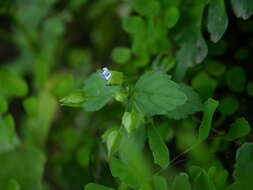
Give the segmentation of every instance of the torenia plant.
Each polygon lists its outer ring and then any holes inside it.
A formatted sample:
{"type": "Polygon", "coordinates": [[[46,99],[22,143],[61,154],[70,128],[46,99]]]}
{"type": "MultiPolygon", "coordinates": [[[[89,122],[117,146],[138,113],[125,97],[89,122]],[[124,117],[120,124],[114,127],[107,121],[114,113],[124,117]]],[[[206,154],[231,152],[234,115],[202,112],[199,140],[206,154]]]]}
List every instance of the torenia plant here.
{"type": "MultiPolygon", "coordinates": [[[[173,160],[170,160],[169,150],[164,140],[161,136],[155,125],[153,118],[159,115],[165,119],[181,119],[185,118],[189,115],[204,110],[203,120],[199,129],[199,139],[198,143],[207,138],[210,128],[213,114],[219,102],[209,98],[203,106],[197,93],[190,87],[184,84],[174,82],[169,75],[160,70],[151,70],[146,72],[133,82],[129,82],[122,72],[115,71],[105,68],[94,73],[85,81],[83,89],[75,91],[60,101],[62,105],[77,107],[82,107],[88,112],[94,112],[103,108],[107,103],[112,102],[113,99],[121,103],[125,108],[119,127],[113,127],[106,130],[101,137],[107,148],[107,155],[111,172],[114,177],[118,178],[126,185],[134,189],[145,189],[152,186],[160,181],[165,184],[165,180],[158,174],[167,168],[173,160]],[[143,155],[145,147],[146,139],[149,145],[149,151],[152,152],[154,163],[148,163],[143,155]],[[154,167],[161,167],[154,171],[154,167]]],[[[92,189],[107,188],[96,184],[88,184],[85,189],[92,189]]]]}

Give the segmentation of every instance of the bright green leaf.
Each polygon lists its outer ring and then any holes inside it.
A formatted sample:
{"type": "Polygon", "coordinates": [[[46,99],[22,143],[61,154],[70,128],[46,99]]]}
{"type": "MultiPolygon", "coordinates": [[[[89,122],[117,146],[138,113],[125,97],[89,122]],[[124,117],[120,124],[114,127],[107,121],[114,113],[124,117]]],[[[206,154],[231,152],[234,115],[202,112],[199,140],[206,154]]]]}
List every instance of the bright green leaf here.
{"type": "Polygon", "coordinates": [[[174,178],[173,185],[173,190],[191,190],[191,186],[190,184],[188,175],[185,173],[181,173],[179,174],[174,178]]]}
{"type": "Polygon", "coordinates": [[[125,128],[129,134],[135,129],[139,127],[140,125],[144,124],[144,116],[142,114],[138,113],[133,110],[130,112],[125,112],[122,118],[122,123],[125,128]]]}
{"type": "Polygon", "coordinates": [[[133,34],[135,34],[143,31],[144,29],[144,23],[143,19],[139,16],[130,16],[126,17],[123,21],[123,29],[127,32],[133,34]]]}
{"type": "Polygon", "coordinates": [[[153,177],[153,181],[155,188],[155,190],[168,190],[168,187],[167,182],[165,178],[161,176],[155,176],[153,177]]]}
{"type": "Polygon", "coordinates": [[[117,63],[122,64],[126,63],[128,60],[129,62],[129,60],[131,56],[131,52],[129,48],[125,47],[116,47],[118,48],[114,48],[112,52],[112,56],[113,60],[117,63]]]}
{"type": "Polygon", "coordinates": [[[199,135],[198,137],[200,141],[202,141],[206,139],[209,135],[212,123],[212,119],[215,111],[218,105],[218,101],[210,98],[205,102],[204,107],[204,113],[202,121],[199,128],[199,135]]]}
{"type": "Polygon", "coordinates": [[[17,180],[9,180],[8,186],[7,190],[20,190],[21,189],[20,186],[16,181],[17,180]]]}
{"type": "Polygon", "coordinates": [[[28,92],[28,87],[24,79],[20,76],[13,72],[9,71],[5,69],[1,69],[0,72],[0,91],[4,91],[2,92],[7,95],[20,97],[25,96],[28,92]]]}
{"type": "Polygon", "coordinates": [[[85,95],[83,91],[79,90],[80,91],[76,91],[71,93],[67,96],[61,99],[60,101],[61,105],[73,107],[80,107],[84,105],[85,101],[86,100],[85,95]]]}
{"type": "Polygon", "coordinates": [[[119,147],[120,145],[121,139],[121,135],[119,131],[119,129],[115,128],[111,128],[107,130],[102,137],[103,139],[106,143],[106,144],[108,151],[108,155],[109,157],[115,153],[119,147]]]}
{"type": "Polygon", "coordinates": [[[5,113],[8,109],[8,104],[6,100],[3,96],[0,96],[0,114],[5,113]]]}
{"type": "Polygon", "coordinates": [[[171,28],[175,26],[179,19],[180,14],[178,8],[174,6],[170,6],[172,7],[168,7],[165,13],[164,20],[165,25],[169,28],[171,28]]]}

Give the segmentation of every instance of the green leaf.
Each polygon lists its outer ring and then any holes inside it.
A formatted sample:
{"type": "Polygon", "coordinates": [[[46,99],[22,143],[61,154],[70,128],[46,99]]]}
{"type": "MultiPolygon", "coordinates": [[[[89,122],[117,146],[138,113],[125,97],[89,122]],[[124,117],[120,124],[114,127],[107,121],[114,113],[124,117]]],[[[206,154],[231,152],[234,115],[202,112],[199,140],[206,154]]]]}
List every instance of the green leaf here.
{"type": "Polygon", "coordinates": [[[60,101],[61,105],[72,107],[82,107],[84,104],[86,99],[85,94],[82,90],[78,90],[80,91],[76,91],[71,93],[67,96],[61,99],[60,101]]]}
{"type": "Polygon", "coordinates": [[[106,143],[106,144],[108,151],[108,157],[109,157],[115,153],[119,147],[120,145],[121,139],[121,135],[119,131],[119,129],[115,128],[111,128],[107,130],[102,137],[103,139],[106,143]]]}
{"type": "Polygon", "coordinates": [[[253,96],[253,82],[249,82],[247,85],[247,91],[248,95],[253,96]]]}
{"type": "Polygon", "coordinates": [[[144,23],[143,19],[139,16],[130,16],[126,17],[123,21],[123,29],[127,32],[131,34],[134,34],[142,32],[144,29],[144,23]]]}
{"type": "Polygon", "coordinates": [[[237,99],[235,97],[231,96],[227,96],[221,100],[219,105],[218,110],[222,115],[227,116],[233,115],[237,110],[239,107],[239,103],[237,99]]]}
{"type": "Polygon", "coordinates": [[[115,189],[111,188],[101,185],[93,183],[90,183],[85,186],[85,190],[113,190],[115,189]]]}
{"type": "Polygon", "coordinates": [[[165,178],[161,176],[154,176],[153,179],[154,184],[155,188],[155,190],[168,190],[168,187],[167,182],[165,178]]]}
{"type": "Polygon", "coordinates": [[[9,181],[7,190],[20,190],[20,185],[15,181],[17,180],[12,180],[14,179],[10,180],[9,181]]]}
{"type": "Polygon", "coordinates": [[[113,49],[112,54],[112,58],[116,63],[123,64],[127,62],[131,57],[131,52],[129,48],[125,47],[117,47],[113,49]]]}
{"type": "Polygon", "coordinates": [[[224,0],[211,0],[209,5],[208,14],[208,20],[207,29],[211,36],[211,40],[216,43],[217,42],[219,41],[225,32],[226,29],[228,24],[228,19],[226,14],[226,10],[224,0]]]}
{"type": "Polygon", "coordinates": [[[57,76],[53,79],[56,80],[51,83],[56,83],[53,85],[52,94],[53,94],[57,97],[61,98],[67,95],[70,91],[73,86],[73,76],[71,75],[65,75],[67,74],[63,75],[57,76]]]}
{"type": "Polygon", "coordinates": [[[108,80],[108,83],[111,85],[120,85],[122,84],[124,80],[124,76],[122,72],[114,71],[109,71],[111,72],[111,76],[108,80]]]}
{"type": "Polygon", "coordinates": [[[111,158],[109,162],[110,167],[111,171],[113,177],[117,177],[131,187],[135,189],[139,188],[141,185],[140,179],[139,178],[136,174],[136,171],[134,171],[134,168],[132,168],[127,165],[121,161],[116,158],[112,157],[111,158]]]}
{"type": "Polygon", "coordinates": [[[212,121],[213,116],[216,109],[218,105],[218,101],[215,100],[211,98],[210,98],[205,102],[204,107],[204,113],[202,121],[199,128],[199,136],[198,134],[199,141],[202,141],[206,139],[209,135],[210,129],[211,129],[212,121]]]}
{"type": "Polygon", "coordinates": [[[135,129],[139,127],[140,125],[144,124],[144,116],[142,114],[138,113],[133,110],[130,112],[125,112],[122,118],[122,123],[125,128],[129,134],[135,129]]]}
{"type": "Polygon", "coordinates": [[[224,74],[226,70],[226,67],[224,63],[220,61],[214,60],[207,59],[209,60],[205,60],[205,67],[208,72],[214,76],[218,77],[224,74]]]}
{"type": "Polygon", "coordinates": [[[139,190],[153,190],[152,185],[148,183],[144,184],[143,184],[139,190]]]}
{"type": "Polygon", "coordinates": [[[3,96],[0,96],[0,114],[7,112],[8,108],[8,104],[6,100],[3,96]]]}
{"type": "Polygon", "coordinates": [[[177,23],[179,19],[180,13],[177,7],[173,6],[169,6],[171,7],[168,7],[165,13],[164,20],[165,25],[169,28],[170,28],[174,27],[177,23]]]}
{"type": "Polygon", "coordinates": [[[182,105],[175,108],[177,109],[168,112],[168,117],[174,119],[182,119],[187,117],[188,115],[193,114],[202,110],[203,108],[203,106],[201,100],[199,96],[192,88],[187,86],[183,84],[180,84],[180,90],[181,90],[185,93],[187,97],[187,101],[182,105]]]}
{"type": "Polygon", "coordinates": [[[157,115],[166,115],[170,111],[176,108],[177,106],[182,105],[186,102],[187,98],[185,94],[180,90],[178,85],[175,82],[171,81],[169,76],[160,71],[152,71],[146,73],[140,77],[135,86],[134,93],[132,98],[132,102],[136,109],[148,116],[157,115]]]}
{"type": "Polygon", "coordinates": [[[32,96],[27,98],[23,101],[23,106],[26,112],[29,116],[34,117],[38,116],[38,98],[34,97],[36,96],[32,96]]]}
{"type": "Polygon", "coordinates": [[[114,94],[118,91],[119,91],[119,87],[115,86],[107,86],[107,81],[101,77],[100,77],[98,73],[94,73],[85,81],[84,92],[85,90],[85,95],[87,99],[85,103],[84,107],[86,111],[96,111],[100,109],[107,103],[108,103],[113,95],[114,94]]]}
{"type": "Polygon", "coordinates": [[[205,189],[206,190],[216,190],[215,186],[211,179],[208,175],[206,171],[205,170],[201,168],[196,166],[192,166],[190,169],[190,173],[194,180],[193,183],[193,189],[196,190],[201,190],[205,189]]]}
{"type": "Polygon", "coordinates": [[[253,1],[249,0],[231,0],[232,7],[234,12],[238,18],[248,19],[253,13],[253,1]]]}
{"type": "Polygon", "coordinates": [[[42,181],[45,159],[44,155],[41,152],[34,148],[22,147],[24,148],[14,151],[9,151],[5,153],[0,154],[0,163],[2,163],[0,173],[0,189],[7,189],[8,185],[9,179],[15,179],[18,184],[20,185],[21,189],[30,190],[41,190],[42,185],[42,181]]]}
{"type": "Polygon", "coordinates": [[[0,118],[0,153],[12,150],[13,149],[19,145],[20,143],[15,131],[15,125],[13,117],[10,115],[8,115],[4,117],[6,118],[0,118]]]}
{"type": "Polygon", "coordinates": [[[251,190],[253,185],[253,179],[252,181],[253,171],[252,153],[253,151],[253,143],[244,143],[239,149],[237,152],[236,157],[236,161],[234,173],[234,176],[236,184],[234,190],[240,189],[247,190],[251,190]]]}
{"type": "Polygon", "coordinates": [[[190,184],[188,175],[185,173],[182,173],[178,174],[175,178],[173,182],[173,190],[191,190],[191,186],[190,184]]]}
{"type": "Polygon", "coordinates": [[[185,11],[180,13],[180,19],[178,24],[174,31],[175,37],[179,45],[179,49],[176,56],[177,64],[173,77],[174,77],[176,81],[182,81],[185,75],[188,68],[194,65],[203,61],[206,56],[208,51],[206,43],[203,37],[202,32],[201,25],[203,12],[205,7],[205,1],[202,3],[193,3],[190,9],[182,9],[185,11]]]}
{"type": "Polygon", "coordinates": [[[0,91],[1,91],[5,94],[11,96],[15,96],[20,97],[25,96],[28,92],[28,87],[24,79],[20,76],[15,73],[10,71],[6,69],[0,69],[0,91]]]}
{"type": "Polygon", "coordinates": [[[133,7],[138,13],[144,16],[149,16],[156,15],[158,12],[160,7],[160,3],[159,5],[158,1],[154,0],[148,0],[150,1],[142,0],[134,0],[133,2],[132,0],[133,7]]]}
{"type": "Polygon", "coordinates": [[[148,140],[150,148],[152,151],[155,163],[159,165],[164,169],[169,165],[170,155],[169,156],[169,151],[167,147],[162,138],[155,127],[153,125],[149,125],[148,128],[148,140]]]}
{"type": "Polygon", "coordinates": [[[213,96],[213,94],[218,84],[218,82],[205,72],[199,72],[192,80],[191,82],[192,86],[200,95],[202,99],[206,99],[213,96]]]}
{"type": "Polygon", "coordinates": [[[243,68],[239,66],[235,66],[227,72],[226,77],[227,84],[230,89],[231,90],[235,92],[240,93],[244,90],[246,81],[246,74],[243,68]]]}
{"type": "Polygon", "coordinates": [[[243,118],[237,118],[235,122],[230,126],[230,128],[226,137],[231,141],[242,137],[246,135],[250,132],[251,128],[248,122],[243,118]]]}

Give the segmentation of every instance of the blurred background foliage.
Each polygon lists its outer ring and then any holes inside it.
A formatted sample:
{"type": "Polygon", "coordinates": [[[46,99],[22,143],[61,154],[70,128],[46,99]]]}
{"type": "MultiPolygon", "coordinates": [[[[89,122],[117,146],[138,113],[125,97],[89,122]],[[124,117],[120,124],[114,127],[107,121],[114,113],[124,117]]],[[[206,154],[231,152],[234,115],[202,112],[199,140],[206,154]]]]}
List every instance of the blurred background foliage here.
{"type": "MultiPolygon", "coordinates": [[[[252,140],[251,128],[253,109],[253,80],[252,76],[253,24],[253,3],[249,0],[233,0],[229,1],[217,0],[149,0],[27,0],[1,0],[0,5],[0,185],[0,190],[82,190],[86,184],[92,182],[121,190],[133,189],[180,190],[190,190],[189,177],[193,189],[224,189],[249,190],[253,187],[252,143],[241,145],[252,140]],[[167,117],[157,116],[153,117],[158,132],[170,150],[171,165],[166,170],[161,170],[152,163],[152,155],[142,136],[146,136],[144,127],[140,127],[136,133],[140,142],[135,142],[136,138],[122,138],[126,141],[119,150],[120,159],[114,158],[109,167],[106,146],[101,137],[107,129],[120,127],[125,108],[121,103],[109,101],[109,105],[94,113],[88,112],[81,108],[74,109],[60,106],[59,100],[75,90],[83,87],[84,81],[91,73],[105,66],[123,72],[132,85],[145,70],[159,69],[173,76],[174,81],[187,83],[197,92],[203,102],[212,97],[220,101],[215,113],[210,134],[206,141],[196,146],[198,128],[203,114],[186,115],[178,120],[172,114],[167,117]],[[127,172],[128,176],[119,172],[119,167],[127,172]],[[152,188],[147,182],[153,176],[152,188]],[[139,152],[139,147],[145,148],[139,152]]],[[[89,184],[87,190],[107,189],[108,188],[89,184]]]]}

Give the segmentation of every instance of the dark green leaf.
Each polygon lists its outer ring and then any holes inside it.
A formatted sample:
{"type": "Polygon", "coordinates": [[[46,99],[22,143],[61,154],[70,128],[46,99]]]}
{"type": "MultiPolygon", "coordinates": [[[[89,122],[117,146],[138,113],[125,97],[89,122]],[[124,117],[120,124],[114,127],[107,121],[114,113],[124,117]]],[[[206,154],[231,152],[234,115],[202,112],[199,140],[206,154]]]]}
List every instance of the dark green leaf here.
{"type": "Polygon", "coordinates": [[[224,34],[228,24],[228,19],[226,14],[226,10],[224,0],[211,0],[209,5],[208,14],[208,26],[207,24],[208,32],[209,32],[211,36],[211,40],[214,42],[218,42],[224,34]]]}
{"type": "Polygon", "coordinates": [[[238,138],[240,138],[246,135],[250,132],[251,128],[248,122],[243,118],[237,118],[235,122],[231,125],[229,131],[227,135],[228,140],[234,140],[238,138]]]}
{"type": "Polygon", "coordinates": [[[218,110],[221,114],[225,116],[229,116],[235,113],[239,107],[239,103],[237,99],[232,96],[226,96],[225,98],[221,100],[219,105],[218,110]]]}
{"type": "Polygon", "coordinates": [[[235,66],[237,67],[234,67],[230,70],[227,72],[226,77],[227,84],[230,89],[235,92],[239,93],[243,91],[245,87],[246,78],[246,74],[243,68],[239,66],[235,66]]]}
{"type": "Polygon", "coordinates": [[[234,190],[240,189],[247,190],[251,190],[253,185],[253,179],[252,181],[253,171],[253,164],[252,160],[253,152],[253,143],[244,143],[239,149],[237,152],[236,157],[236,161],[234,173],[235,180],[236,182],[234,190]]]}
{"type": "Polygon", "coordinates": [[[190,184],[188,175],[185,173],[181,173],[179,174],[174,178],[173,185],[173,190],[191,190],[191,186],[190,184]]]}
{"type": "Polygon", "coordinates": [[[165,115],[170,111],[176,108],[177,106],[182,105],[186,102],[187,98],[185,94],[180,90],[178,85],[172,81],[171,81],[169,76],[159,71],[151,71],[153,72],[148,72],[141,76],[139,80],[137,81],[132,99],[132,103],[136,108],[138,110],[146,115],[165,115]]]}
{"type": "Polygon", "coordinates": [[[113,177],[117,177],[128,185],[133,188],[139,188],[141,185],[139,178],[136,174],[134,170],[134,168],[131,168],[127,165],[121,161],[113,157],[112,156],[109,163],[111,171],[113,177]]]}
{"type": "Polygon", "coordinates": [[[248,19],[253,13],[253,1],[249,0],[231,0],[232,7],[237,17],[245,19],[248,19]]]}
{"type": "Polygon", "coordinates": [[[154,176],[153,179],[154,184],[155,188],[155,190],[168,190],[168,187],[167,182],[165,178],[161,176],[154,176]]]}
{"type": "Polygon", "coordinates": [[[150,148],[152,151],[155,163],[159,165],[164,169],[165,168],[169,165],[170,158],[169,151],[167,147],[162,138],[155,127],[153,125],[149,125],[148,128],[148,139],[150,147],[150,148]]]}
{"type": "Polygon", "coordinates": [[[85,95],[87,99],[84,106],[87,112],[88,111],[96,111],[102,108],[105,104],[109,102],[114,93],[116,93],[119,89],[119,87],[115,86],[107,86],[107,81],[101,77],[100,77],[98,73],[94,73],[85,81],[84,92],[85,90],[85,95]]]}
{"type": "Polygon", "coordinates": [[[16,151],[10,151],[6,153],[0,154],[0,163],[2,163],[0,173],[0,189],[7,189],[9,179],[15,179],[16,182],[20,185],[21,189],[30,190],[41,190],[42,186],[43,169],[44,169],[45,158],[43,154],[41,152],[34,148],[23,148],[16,151]]]}
{"type": "Polygon", "coordinates": [[[113,190],[115,189],[111,188],[101,185],[93,183],[90,183],[85,186],[85,190],[113,190]]]}
{"type": "Polygon", "coordinates": [[[179,106],[174,110],[168,112],[168,117],[170,118],[177,119],[181,119],[185,118],[189,115],[202,110],[203,108],[203,106],[200,98],[198,94],[191,88],[183,84],[180,84],[180,90],[181,90],[185,93],[187,97],[187,101],[183,105],[179,106]]]}

